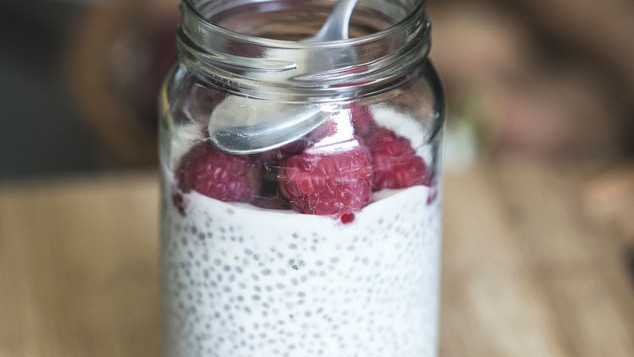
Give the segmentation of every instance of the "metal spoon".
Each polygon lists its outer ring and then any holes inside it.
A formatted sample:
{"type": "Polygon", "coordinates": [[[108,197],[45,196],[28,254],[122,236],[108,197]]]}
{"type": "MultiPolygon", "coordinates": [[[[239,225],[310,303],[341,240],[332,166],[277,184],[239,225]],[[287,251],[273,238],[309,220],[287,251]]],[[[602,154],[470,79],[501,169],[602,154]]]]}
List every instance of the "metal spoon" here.
{"type": "MultiPolygon", "coordinates": [[[[328,119],[329,113],[317,104],[286,104],[263,101],[234,96],[228,98],[215,108],[211,116],[208,128],[209,138],[218,148],[229,153],[242,154],[250,154],[267,151],[284,145],[300,138],[316,128],[328,119]]],[[[348,38],[348,33],[350,18],[358,0],[338,0],[328,18],[317,34],[302,41],[308,43],[340,40],[348,38]]],[[[350,62],[355,59],[349,55],[337,58],[324,58],[326,55],[314,56],[310,55],[306,59],[291,59],[303,64],[308,72],[329,70],[350,62]]]]}

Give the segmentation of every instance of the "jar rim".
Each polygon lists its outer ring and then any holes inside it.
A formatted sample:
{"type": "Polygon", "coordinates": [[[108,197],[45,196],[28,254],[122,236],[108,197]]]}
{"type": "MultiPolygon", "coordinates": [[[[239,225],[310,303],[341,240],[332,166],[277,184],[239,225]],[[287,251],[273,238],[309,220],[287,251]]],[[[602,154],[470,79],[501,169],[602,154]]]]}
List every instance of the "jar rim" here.
{"type": "Polygon", "coordinates": [[[289,101],[321,100],[361,93],[369,94],[387,90],[412,77],[415,70],[427,56],[430,46],[430,25],[425,13],[425,0],[403,0],[399,3],[385,2],[398,7],[396,12],[388,13],[388,9],[376,8],[384,3],[371,0],[365,5],[389,15],[395,21],[387,21],[387,27],[376,28],[369,34],[338,41],[307,42],[283,40],[245,34],[224,27],[213,20],[217,16],[254,2],[260,4],[275,0],[237,0],[227,5],[212,8],[213,0],[182,0],[181,10],[183,14],[178,31],[177,42],[183,65],[196,72],[210,83],[241,95],[255,97],[284,97],[289,101]],[[305,58],[310,58],[314,62],[310,63],[305,58]]]}
{"type": "Polygon", "coordinates": [[[352,38],[330,41],[324,41],[306,42],[287,40],[274,39],[253,35],[246,34],[223,27],[211,21],[204,16],[193,2],[195,0],[182,0],[183,7],[191,16],[195,17],[196,21],[207,30],[220,33],[222,35],[234,38],[238,38],[243,41],[263,46],[292,49],[323,48],[328,48],[354,46],[358,46],[374,42],[399,32],[405,31],[415,25],[426,4],[426,0],[415,0],[415,6],[402,19],[384,29],[368,34],[352,38]]]}

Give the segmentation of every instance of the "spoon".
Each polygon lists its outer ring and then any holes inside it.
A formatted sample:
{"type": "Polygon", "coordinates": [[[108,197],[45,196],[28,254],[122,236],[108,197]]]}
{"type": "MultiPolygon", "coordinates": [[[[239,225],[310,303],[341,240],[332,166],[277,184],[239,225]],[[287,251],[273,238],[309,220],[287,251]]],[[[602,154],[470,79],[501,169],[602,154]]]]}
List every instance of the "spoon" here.
{"type": "MultiPolygon", "coordinates": [[[[218,148],[226,152],[237,154],[253,154],[277,148],[300,138],[315,129],[328,119],[330,114],[317,104],[290,104],[276,103],[235,96],[226,99],[216,107],[211,116],[208,128],[209,138],[218,148]]],[[[343,40],[348,38],[348,34],[350,18],[358,0],[338,0],[328,18],[317,34],[301,41],[307,43],[343,40]]],[[[307,73],[332,69],[348,64],[354,60],[350,54],[333,58],[317,53],[311,54],[306,58],[295,58],[290,60],[300,63],[305,66],[307,73]]]]}

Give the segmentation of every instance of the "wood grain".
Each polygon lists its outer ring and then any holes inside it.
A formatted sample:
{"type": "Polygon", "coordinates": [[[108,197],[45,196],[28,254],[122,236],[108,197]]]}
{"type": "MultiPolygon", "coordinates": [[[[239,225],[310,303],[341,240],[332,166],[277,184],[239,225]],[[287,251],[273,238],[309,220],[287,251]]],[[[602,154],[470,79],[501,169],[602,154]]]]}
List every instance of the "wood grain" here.
{"type": "MultiPolygon", "coordinates": [[[[444,193],[445,227],[444,260],[440,355],[448,357],[598,356],[627,357],[634,355],[634,291],[629,284],[623,258],[627,240],[610,238],[619,231],[599,227],[585,216],[579,193],[584,181],[578,173],[527,162],[502,162],[496,165],[482,164],[463,174],[447,174],[444,193]]],[[[153,173],[0,186],[0,356],[159,356],[158,279],[158,184],[153,173]]]]}
{"type": "Polygon", "coordinates": [[[46,183],[15,187],[6,187],[0,190],[0,356],[158,356],[157,216],[157,183],[148,177],[126,177],[111,179],[84,180],[65,183],[46,183]]]}

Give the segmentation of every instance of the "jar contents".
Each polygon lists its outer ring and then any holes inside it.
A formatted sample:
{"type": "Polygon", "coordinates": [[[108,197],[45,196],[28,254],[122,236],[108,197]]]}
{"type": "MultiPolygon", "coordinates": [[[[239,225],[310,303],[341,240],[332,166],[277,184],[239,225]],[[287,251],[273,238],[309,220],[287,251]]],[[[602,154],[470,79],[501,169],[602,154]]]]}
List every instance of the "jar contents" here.
{"type": "Polygon", "coordinates": [[[440,164],[444,101],[437,75],[427,58],[430,35],[424,0],[235,1],[217,0],[183,0],[181,24],[176,32],[180,56],[165,81],[160,95],[162,192],[161,247],[163,314],[163,347],[165,357],[435,357],[437,352],[441,233],[440,164]],[[310,41],[331,18],[340,30],[326,41],[310,41]]]}
{"type": "Polygon", "coordinates": [[[438,288],[440,257],[440,210],[437,182],[429,141],[434,135],[409,114],[388,106],[372,106],[354,102],[340,105],[321,126],[295,141],[275,149],[251,155],[236,155],[219,150],[208,140],[206,123],[181,123],[171,128],[168,156],[163,158],[164,190],[169,191],[163,206],[163,287],[169,340],[165,341],[168,356],[250,357],[304,356],[415,357],[435,356],[437,341],[438,288]]]}

